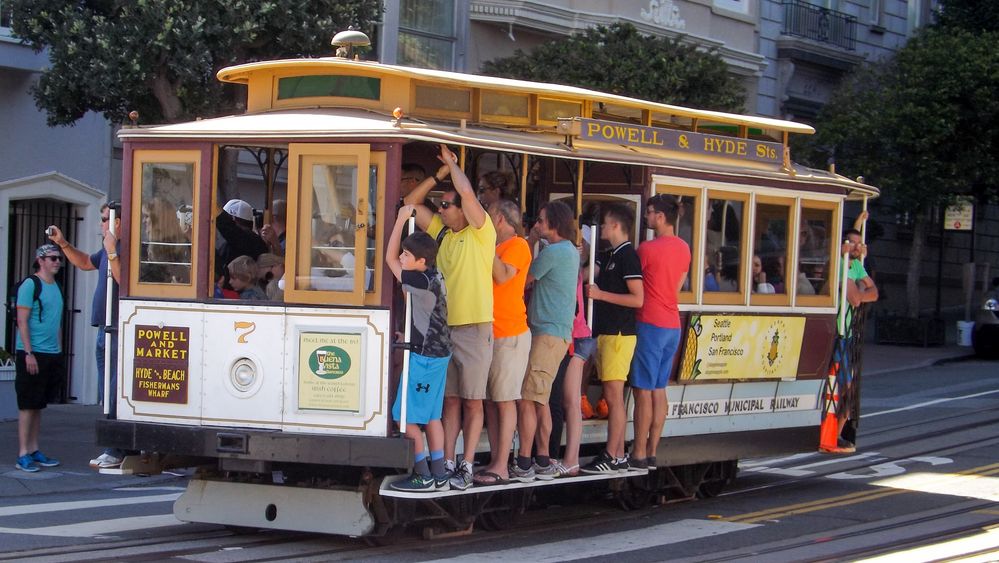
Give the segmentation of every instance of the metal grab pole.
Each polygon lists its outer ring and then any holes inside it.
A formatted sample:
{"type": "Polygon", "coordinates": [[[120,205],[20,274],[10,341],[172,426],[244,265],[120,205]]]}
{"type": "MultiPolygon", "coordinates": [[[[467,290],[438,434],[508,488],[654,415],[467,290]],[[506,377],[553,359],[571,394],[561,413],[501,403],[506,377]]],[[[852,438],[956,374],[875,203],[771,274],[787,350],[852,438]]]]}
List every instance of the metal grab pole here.
{"type": "MultiPolygon", "coordinates": [[[[411,336],[412,310],[411,294],[404,291],[405,309],[404,340],[405,346],[403,354],[402,371],[400,382],[401,391],[400,406],[400,432],[405,434],[407,426],[407,409],[408,387],[410,357],[411,351],[409,347],[411,336]]],[[[412,234],[415,230],[415,211],[408,221],[408,232],[407,236],[412,234]]]]}
{"type": "MultiPolygon", "coordinates": [[[[109,339],[118,337],[116,328],[109,334],[112,321],[113,297],[113,288],[114,280],[110,261],[105,257],[107,262],[106,275],[106,287],[104,335],[104,390],[103,405],[104,415],[110,415],[110,402],[112,395],[117,395],[111,391],[111,362],[118,360],[111,358],[112,345],[109,339]]],[[[109,223],[108,228],[111,235],[116,237],[115,226],[117,212],[113,202],[108,206],[109,216],[109,223]]]]}
{"type": "MultiPolygon", "coordinates": [[[[595,224],[590,226],[591,231],[591,239],[589,251],[589,259],[588,282],[591,287],[594,283],[595,251],[599,239],[597,235],[597,227],[595,224]]],[[[586,318],[588,327],[592,332],[593,320],[593,299],[587,296],[587,311],[586,318]]]]}
{"type": "MultiPolygon", "coordinates": [[[[861,240],[862,244],[866,244],[866,229],[867,219],[866,217],[861,226],[861,240]]],[[[863,199],[863,206],[862,208],[864,212],[868,212],[868,196],[864,194],[863,199]]],[[[863,264],[866,259],[866,253],[860,257],[863,264]]]]}

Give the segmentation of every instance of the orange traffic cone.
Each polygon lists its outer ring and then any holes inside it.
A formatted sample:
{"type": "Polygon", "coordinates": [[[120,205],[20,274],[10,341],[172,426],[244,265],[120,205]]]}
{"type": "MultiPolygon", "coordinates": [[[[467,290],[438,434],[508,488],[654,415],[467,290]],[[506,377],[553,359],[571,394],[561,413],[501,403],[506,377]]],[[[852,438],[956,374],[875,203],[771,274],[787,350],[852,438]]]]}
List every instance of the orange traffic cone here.
{"type": "Polygon", "coordinates": [[[839,400],[838,386],[836,379],[836,373],[838,369],[838,363],[834,363],[830,368],[830,372],[827,380],[825,400],[825,415],[820,428],[820,440],[819,451],[825,453],[837,453],[839,450],[838,446],[839,428],[838,420],[836,412],[839,400]]]}

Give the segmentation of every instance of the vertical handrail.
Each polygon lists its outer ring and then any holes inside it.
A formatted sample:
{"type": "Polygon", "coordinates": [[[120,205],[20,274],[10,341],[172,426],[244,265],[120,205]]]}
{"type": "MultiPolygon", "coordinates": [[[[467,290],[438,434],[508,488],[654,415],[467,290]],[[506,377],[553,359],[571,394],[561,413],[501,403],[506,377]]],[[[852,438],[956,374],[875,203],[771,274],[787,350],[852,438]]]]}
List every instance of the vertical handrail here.
{"type": "MultiPolygon", "coordinates": [[[[596,223],[590,226],[591,238],[589,252],[588,284],[592,286],[594,282],[595,253],[598,239],[596,223]]],[[[586,315],[587,325],[592,334],[593,322],[593,300],[588,294],[587,301],[587,311],[586,315]]]]}
{"type": "MultiPolygon", "coordinates": [[[[117,361],[117,358],[112,359],[112,353],[111,338],[117,338],[117,330],[110,330],[112,321],[113,305],[113,288],[114,280],[110,260],[107,259],[105,307],[104,340],[104,387],[103,408],[105,416],[110,414],[110,402],[112,393],[111,386],[111,361],[117,361]]],[[[116,207],[113,202],[108,205],[109,217],[109,232],[114,237],[118,236],[115,231],[116,207]]]]}
{"type": "MultiPolygon", "coordinates": [[[[411,352],[410,347],[412,316],[412,311],[411,294],[404,291],[405,308],[404,341],[405,345],[403,354],[402,371],[400,381],[401,396],[400,399],[400,432],[405,434],[407,423],[407,409],[408,383],[410,356],[411,352]]],[[[408,231],[407,236],[412,234],[415,230],[415,211],[408,221],[408,231]]]]}

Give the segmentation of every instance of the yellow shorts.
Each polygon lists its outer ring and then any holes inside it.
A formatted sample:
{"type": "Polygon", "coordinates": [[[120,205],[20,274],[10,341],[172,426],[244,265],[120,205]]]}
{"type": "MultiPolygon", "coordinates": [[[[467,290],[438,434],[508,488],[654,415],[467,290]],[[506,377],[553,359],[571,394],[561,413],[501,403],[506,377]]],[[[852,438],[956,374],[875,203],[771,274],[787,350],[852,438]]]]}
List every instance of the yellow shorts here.
{"type": "Polygon", "coordinates": [[[637,341],[637,335],[619,335],[597,335],[597,369],[601,381],[627,381],[637,341]]]}

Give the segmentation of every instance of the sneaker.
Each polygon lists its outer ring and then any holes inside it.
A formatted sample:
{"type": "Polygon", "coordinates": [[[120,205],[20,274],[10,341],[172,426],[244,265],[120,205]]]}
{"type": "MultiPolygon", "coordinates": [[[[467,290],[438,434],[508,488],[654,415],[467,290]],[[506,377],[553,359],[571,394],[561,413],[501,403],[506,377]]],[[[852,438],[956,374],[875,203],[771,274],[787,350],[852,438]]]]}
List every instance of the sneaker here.
{"type": "Polygon", "coordinates": [[[541,466],[535,463],[532,468],[537,479],[544,481],[549,481],[554,479],[558,476],[558,472],[556,468],[556,462],[552,461],[546,466],[541,466]]]}
{"type": "Polygon", "coordinates": [[[628,473],[631,469],[629,458],[626,453],[625,457],[615,459],[614,462],[616,465],[618,473],[628,473]]]}
{"type": "Polygon", "coordinates": [[[450,488],[458,490],[467,490],[473,483],[472,466],[467,462],[463,462],[454,472],[449,480],[450,488]]]}
{"type": "Polygon", "coordinates": [[[843,438],[838,438],[837,447],[840,452],[845,453],[853,453],[857,450],[855,444],[843,438]]]}
{"type": "Polygon", "coordinates": [[[414,473],[406,479],[391,483],[390,487],[395,490],[406,492],[425,492],[434,491],[436,487],[434,478],[430,476],[424,476],[414,473]]]}
{"type": "Polygon", "coordinates": [[[436,491],[450,491],[450,479],[452,476],[452,472],[445,472],[444,474],[437,476],[438,475],[433,476],[435,488],[436,491]]]}
{"type": "Polygon", "coordinates": [[[31,455],[26,454],[17,458],[15,465],[16,468],[23,471],[31,473],[40,471],[40,469],[33,459],[31,455]]]}
{"type": "Polygon", "coordinates": [[[456,469],[456,465],[454,460],[445,460],[445,471],[449,473],[453,473],[456,469]]]}
{"type": "Polygon", "coordinates": [[[594,417],[594,410],[586,395],[582,395],[580,402],[582,419],[585,420],[590,419],[594,417]]]}
{"type": "Polygon", "coordinates": [[[534,481],[536,477],[535,470],[536,465],[524,470],[519,468],[518,464],[514,463],[508,467],[510,481],[516,481],[524,483],[534,481]]]}
{"type": "Polygon", "coordinates": [[[657,456],[651,456],[646,458],[646,462],[648,470],[652,471],[657,469],[657,456]]]}
{"type": "Polygon", "coordinates": [[[29,455],[37,464],[43,467],[55,467],[60,465],[60,461],[56,459],[50,458],[48,457],[38,450],[29,455]]]}
{"type": "Polygon", "coordinates": [[[604,474],[606,475],[618,473],[618,464],[614,458],[604,451],[589,463],[580,467],[580,472],[587,474],[604,474]]]}
{"type": "Polygon", "coordinates": [[[104,468],[111,468],[118,467],[123,463],[123,458],[117,457],[107,453],[103,453],[95,459],[90,460],[90,467],[99,469],[104,468]]]}
{"type": "Polygon", "coordinates": [[[648,458],[644,458],[638,459],[628,457],[625,460],[628,470],[633,471],[646,471],[649,469],[648,462],[648,458]]]}
{"type": "Polygon", "coordinates": [[[609,414],[609,407],[605,398],[601,398],[597,405],[596,412],[596,417],[600,419],[606,419],[609,414]]]}

